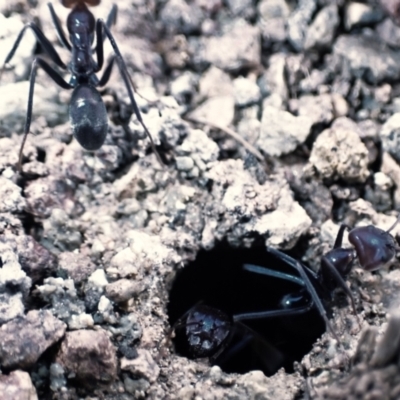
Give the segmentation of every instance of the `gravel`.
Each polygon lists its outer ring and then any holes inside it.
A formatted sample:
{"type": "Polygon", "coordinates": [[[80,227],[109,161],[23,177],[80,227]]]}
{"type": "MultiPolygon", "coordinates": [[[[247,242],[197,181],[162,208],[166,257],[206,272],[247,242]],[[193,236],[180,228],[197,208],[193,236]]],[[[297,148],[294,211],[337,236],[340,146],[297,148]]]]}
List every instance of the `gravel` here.
{"type": "MultiPolygon", "coordinates": [[[[69,92],[60,88],[39,68],[34,94],[31,132],[23,150],[22,173],[16,168],[25,120],[32,54],[42,51],[29,30],[0,80],[0,399],[66,399],[97,398],[118,400],[137,399],[246,399],[342,399],[399,397],[399,299],[400,279],[397,260],[389,271],[372,274],[355,267],[346,279],[356,301],[357,317],[343,299],[334,300],[329,318],[340,342],[327,331],[288,370],[281,368],[269,377],[257,370],[231,374],[208,360],[190,360],[174,352],[169,308],[171,287],[201,251],[213,251],[220,245],[243,249],[272,247],[284,250],[317,271],[322,255],[333,247],[340,224],[352,227],[371,224],[387,230],[395,221],[400,209],[399,125],[400,23],[397,0],[354,2],[320,0],[206,1],[118,2],[118,25],[111,27],[137,91],[136,101],[165,165],[160,165],[151,148],[146,132],[131,113],[127,91],[116,67],[102,95],[108,112],[109,126],[105,144],[96,153],[83,150],[72,136],[68,118],[69,92]]],[[[45,0],[39,0],[36,8],[29,1],[0,2],[0,61],[5,58],[23,24],[34,21],[40,25],[66,64],[72,57],[58,43],[45,0]]],[[[112,2],[105,0],[92,10],[96,17],[106,18],[112,2]]],[[[55,8],[63,25],[69,11],[57,2],[55,8]]],[[[302,314],[287,320],[295,333],[306,323],[293,324],[302,314]]],[[[240,293],[244,301],[257,293],[240,293]]],[[[396,239],[400,232],[398,225],[391,233],[396,239]]],[[[223,289],[230,276],[225,276],[219,287],[223,289]]],[[[266,285],[265,294],[274,288],[266,285]]],[[[104,53],[111,54],[107,43],[104,53]]]]}

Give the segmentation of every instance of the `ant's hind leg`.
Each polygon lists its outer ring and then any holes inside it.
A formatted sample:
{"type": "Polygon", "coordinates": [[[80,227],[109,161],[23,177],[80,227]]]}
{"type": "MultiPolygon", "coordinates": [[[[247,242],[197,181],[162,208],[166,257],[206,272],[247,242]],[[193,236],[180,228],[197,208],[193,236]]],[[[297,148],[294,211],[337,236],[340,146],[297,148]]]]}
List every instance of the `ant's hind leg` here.
{"type": "Polygon", "coordinates": [[[53,80],[57,84],[61,87],[65,89],[72,89],[73,87],[63,79],[63,77],[56,71],[45,61],[38,57],[33,60],[30,78],[29,92],[28,99],[26,119],[24,130],[24,134],[23,138],[19,152],[18,169],[21,173],[22,169],[22,161],[23,149],[28,135],[30,131],[32,117],[33,99],[35,82],[36,78],[37,68],[40,66],[53,80]]]}

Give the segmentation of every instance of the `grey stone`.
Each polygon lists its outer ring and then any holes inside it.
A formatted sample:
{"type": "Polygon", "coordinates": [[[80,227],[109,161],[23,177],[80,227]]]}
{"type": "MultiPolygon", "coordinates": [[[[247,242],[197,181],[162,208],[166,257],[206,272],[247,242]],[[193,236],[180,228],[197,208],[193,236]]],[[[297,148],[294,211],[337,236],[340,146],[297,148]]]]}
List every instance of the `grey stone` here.
{"type": "Polygon", "coordinates": [[[299,85],[301,90],[303,93],[316,92],[321,85],[325,84],[328,78],[328,74],[326,70],[313,69],[305,78],[301,80],[299,85]]]}
{"type": "Polygon", "coordinates": [[[387,175],[382,172],[376,172],[373,176],[373,185],[367,185],[365,189],[364,199],[372,204],[374,208],[377,212],[385,212],[390,210],[393,206],[392,201],[393,187],[394,185],[392,179],[387,175]]]}
{"type": "Polygon", "coordinates": [[[386,17],[381,23],[376,26],[376,31],[381,40],[393,48],[400,48],[400,27],[394,23],[392,19],[386,17]]]}
{"type": "Polygon", "coordinates": [[[286,21],[290,11],[288,5],[285,0],[265,0],[258,3],[259,20],[258,25],[261,29],[263,40],[263,48],[269,48],[274,43],[280,43],[285,41],[287,36],[286,25],[286,21]]]}
{"type": "Polygon", "coordinates": [[[195,3],[189,4],[182,0],[173,0],[168,2],[167,2],[160,12],[160,18],[169,31],[190,34],[200,30],[202,20],[204,17],[202,11],[195,3]]]}
{"type": "Polygon", "coordinates": [[[231,12],[234,16],[239,16],[244,17],[247,19],[254,17],[255,11],[255,9],[253,5],[254,4],[254,0],[227,0],[226,2],[231,12]]]}
{"type": "Polygon", "coordinates": [[[26,207],[26,203],[24,199],[21,194],[21,188],[14,183],[10,180],[0,175],[0,212],[10,212],[15,213],[22,212],[26,207]]]}
{"type": "Polygon", "coordinates": [[[284,102],[288,97],[288,90],[286,80],[286,73],[285,69],[286,65],[286,55],[282,53],[276,53],[270,57],[268,69],[262,74],[259,80],[259,85],[263,96],[269,96],[272,94],[276,94],[280,96],[284,102]]]}
{"type": "Polygon", "coordinates": [[[293,151],[297,146],[305,141],[310,132],[313,121],[309,117],[301,116],[297,117],[286,111],[279,110],[269,106],[264,108],[262,118],[259,138],[256,143],[257,147],[267,154],[277,156],[287,154],[293,151]]]}
{"type": "Polygon", "coordinates": [[[350,129],[336,127],[336,128],[327,129],[322,132],[314,143],[309,162],[323,178],[337,179],[341,179],[347,182],[365,182],[369,175],[368,164],[368,150],[361,141],[359,136],[354,130],[350,129]]]}
{"type": "Polygon", "coordinates": [[[278,18],[287,18],[290,13],[290,8],[285,0],[261,0],[258,5],[258,10],[260,19],[267,21],[278,18]]]}
{"type": "Polygon", "coordinates": [[[338,11],[338,7],[334,4],[332,4],[321,9],[318,13],[309,27],[307,31],[304,43],[304,49],[307,50],[316,49],[314,50],[322,49],[326,49],[331,47],[335,34],[340,22],[338,11]]]}
{"type": "Polygon", "coordinates": [[[397,80],[400,76],[400,55],[386,47],[380,40],[373,36],[369,37],[358,35],[341,35],[334,45],[334,54],[341,57],[348,62],[351,70],[355,77],[364,78],[370,83],[377,84],[383,80],[397,80]]]}
{"type": "Polygon", "coordinates": [[[136,393],[141,393],[145,392],[149,389],[150,385],[149,381],[146,381],[148,380],[142,378],[134,380],[130,378],[126,375],[124,378],[124,387],[127,392],[133,395],[136,393]]]}
{"type": "Polygon", "coordinates": [[[262,21],[259,25],[261,30],[261,34],[263,39],[263,48],[267,49],[271,47],[277,43],[283,43],[287,38],[287,33],[286,20],[283,18],[276,18],[265,21],[267,22],[262,21]]]}
{"type": "Polygon", "coordinates": [[[400,161],[400,113],[395,113],[385,122],[381,128],[380,133],[380,137],[382,141],[383,149],[386,151],[394,158],[398,161],[400,161]]]}
{"type": "Polygon", "coordinates": [[[124,358],[121,359],[121,369],[124,371],[128,371],[134,375],[143,377],[150,382],[155,382],[157,379],[160,372],[160,369],[152,357],[149,351],[142,349],[138,349],[138,357],[132,360],[124,358]]]}
{"type": "Polygon", "coordinates": [[[288,19],[288,38],[291,45],[298,51],[302,50],[304,43],[309,23],[316,9],[317,4],[315,0],[299,0],[296,8],[291,14],[288,19]]]}
{"type": "Polygon", "coordinates": [[[194,161],[197,166],[201,169],[205,168],[203,165],[217,160],[219,153],[219,149],[216,143],[208,137],[206,133],[201,130],[195,129],[197,130],[191,130],[186,138],[181,145],[176,148],[177,154],[190,156],[194,161]]]}
{"type": "Polygon", "coordinates": [[[323,124],[328,125],[333,120],[334,116],[334,112],[332,98],[331,94],[323,94],[318,96],[314,96],[308,95],[300,97],[298,101],[298,115],[302,117],[306,117],[310,119],[313,125],[316,124],[323,124]]]}
{"type": "Polygon", "coordinates": [[[201,77],[199,81],[199,93],[200,97],[206,98],[224,95],[233,95],[233,86],[232,81],[229,75],[222,70],[214,66],[210,66],[210,67],[201,77]]]}
{"type": "Polygon", "coordinates": [[[0,293],[0,324],[7,322],[14,319],[14,318],[23,316],[25,308],[22,299],[22,295],[19,293],[13,295],[6,293],[0,293]]]}
{"type": "Polygon", "coordinates": [[[137,275],[138,269],[137,269],[135,256],[131,249],[128,247],[120,251],[112,257],[111,262],[110,260],[110,265],[106,267],[107,273],[111,276],[117,278],[119,277],[124,278],[133,277],[137,275]]]}
{"type": "Polygon", "coordinates": [[[235,101],[233,94],[231,95],[227,95],[215,96],[208,99],[191,112],[188,115],[188,120],[192,119],[196,121],[213,123],[213,122],[217,121],[219,125],[224,126],[229,126],[233,122],[235,101]]]}
{"type": "Polygon", "coordinates": [[[189,171],[194,167],[194,163],[193,159],[187,156],[181,156],[175,158],[176,166],[179,171],[189,171]]]}
{"type": "Polygon", "coordinates": [[[29,368],[33,366],[41,355],[50,347],[63,337],[66,330],[66,324],[54,317],[50,311],[41,311],[33,310],[23,317],[19,317],[1,326],[0,331],[0,363],[3,368],[29,368]]]}
{"type": "Polygon", "coordinates": [[[65,376],[65,372],[63,368],[60,364],[56,363],[52,363],[50,367],[50,386],[51,390],[55,392],[67,386],[67,381],[65,376]]]}
{"type": "Polygon", "coordinates": [[[253,26],[242,19],[236,19],[221,37],[213,37],[206,40],[205,59],[216,67],[232,72],[245,67],[243,66],[256,68],[261,64],[261,53],[260,32],[259,28],[253,26]]]}
{"type": "Polygon", "coordinates": [[[106,332],[103,330],[91,331],[93,330],[78,330],[71,332],[67,332],[56,359],[57,363],[61,365],[67,374],[72,374],[82,385],[87,386],[110,382],[116,378],[118,365],[116,354],[116,349],[111,342],[106,332]]]}
{"type": "Polygon", "coordinates": [[[293,196],[283,177],[274,177],[261,185],[249,173],[243,169],[243,160],[228,160],[217,164],[207,173],[207,177],[213,181],[212,193],[214,198],[214,207],[210,210],[208,215],[223,215],[230,220],[229,227],[223,223],[214,224],[206,223],[203,233],[207,238],[206,243],[211,244],[214,238],[227,237],[228,241],[233,244],[238,243],[238,237],[246,236],[251,232],[256,232],[266,239],[266,245],[282,248],[291,248],[297,241],[300,235],[307,231],[311,224],[311,220],[303,209],[293,200],[293,196]],[[287,222],[282,225],[282,218],[287,222]]]}
{"type": "Polygon", "coordinates": [[[56,178],[55,175],[37,179],[28,183],[25,189],[25,195],[28,208],[36,215],[44,218],[48,218],[54,209],[62,209],[64,213],[77,213],[81,207],[79,203],[74,198],[74,189],[70,181],[66,181],[65,178],[56,178]]]}
{"type": "Polygon", "coordinates": [[[108,298],[113,301],[117,303],[125,302],[134,297],[137,297],[140,292],[144,290],[139,282],[137,282],[127,279],[121,279],[105,286],[105,293],[108,298]]]}
{"type": "Polygon", "coordinates": [[[67,214],[62,209],[54,208],[51,212],[50,217],[43,222],[44,233],[43,238],[41,243],[47,248],[56,253],[60,251],[71,251],[77,249],[82,242],[82,236],[75,221],[69,218],[67,214]]]}
{"type": "Polygon", "coordinates": [[[0,400],[38,400],[37,392],[31,380],[29,373],[21,370],[13,371],[6,375],[4,374],[0,375],[0,400]]]}
{"type": "Polygon", "coordinates": [[[64,252],[58,256],[59,264],[59,269],[66,272],[69,278],[73,279],[75,283],[80,283],[84,281],[96,270],[96,266],[90,259],[90,258],[82,254],[70,252],[64,252]]]}
{"type": "Polygon", "coordinates": [[[18,259],[17,249],[14,249],[7,243],[0,242],[0,250],[2,265],[0,269],[0,293],[8,293],[11,287],[17,293],[21,294],[25,298],[27,297],[31,288],[32,281],[22,269],[18,259]]]}
{"type": "Polygon", "coordinates": [[[256,103],[260,100],[261,96],[260,90],[257,84],[252,79],[241,77],[237,77],[233,82],[234,91],[235,103],[238,107],[245,107],[256,103]]]}
{"type": "Polygon", "coordinates": [[[191,72],[187,71],[177,77],[177,78],[170,82],[169,89],[172,96],[177,100],[179,104],[184,104],[193,97],[196,89],[196,85],[198,84],[198,79],[197,75],[196,75],[191,72]]]}
{"type": "Polygon", "coordinates": [[[360,26],[370,25],[378,22],[382,19],[384,15],[381,9],[377,7],[373,7],[367,4],[364,4],[360,2],[351,2],[346,5],[345,11],[345,17],[344,21],[346,30],[351,30],[353,27],[360,26]]]}
{"type": "Polygon", "coordinates": [[[48,278],[44,280],[44,284],[37,287],[42,299],[50,304],[52,314],[63,321],[69,324],[69,321],[72,320],[72,324],[76,326],[76,320],[73,320],[74,316],[79,316],[85,313],[85,305],[83,301],[79,299],[72,279],[52,278],[48,278]]]}

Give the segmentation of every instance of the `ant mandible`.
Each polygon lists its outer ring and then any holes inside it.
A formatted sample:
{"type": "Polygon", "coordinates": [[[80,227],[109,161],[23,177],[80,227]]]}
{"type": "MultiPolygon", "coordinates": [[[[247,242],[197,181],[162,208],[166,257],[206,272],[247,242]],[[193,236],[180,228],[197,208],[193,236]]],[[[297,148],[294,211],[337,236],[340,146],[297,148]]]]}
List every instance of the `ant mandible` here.
{"type": "Polygon", "coordinates": [[[67,26],[70,41],[67,40],[62,27],[51,3],[48,4],[52,20],[61,44],[71,52],[72,58],[70,63],[66,66],[49,40],[35,23],[28,23],[20,32],[0,71],[0,78],[6,64],[11,61],[27,29],[31,29],[42,47],[54,63],[63,70],[69,69],[71,76],[69,83],[50,65],[41,57],[37,57],[33,60],[30,78],[27,112],[23,138],[19,153],[18,169],[21,170],[23,149],[31,125],[34,90],[37,68],[41,67],[55,83],[64,89],[73,89],[69,110],[69,117],[74,136],[83,148],[90,151],[98,150],[103,144],[107,135],[108,125],[107,112],[103,101],[96,88],[105,86],[109,81],[114,63],[116,61],[122,78],[126,87],[133,111],[150,140],[152,148],[157,157],[158,161],[162,164],[151,135],[144,122],[134,97],[131,80],[125,63],[110,29],[111,26],[115,24],[117,15],[117,6],[113,5],[106,22],[101,19],[96,19],[86,6],[95,6],[100,4],[100,0],[61,0],[62,5],[72,9],[67,18],[67,26]],[[108,38],[115,54],[108,63],[100,80],[95,74],[102,69],[104,60],[103,39],[108,38]],[[92,57],[96,52],[97,62],[92,57]],[[96,36],[96,46],[92,47],[96,36]]]}

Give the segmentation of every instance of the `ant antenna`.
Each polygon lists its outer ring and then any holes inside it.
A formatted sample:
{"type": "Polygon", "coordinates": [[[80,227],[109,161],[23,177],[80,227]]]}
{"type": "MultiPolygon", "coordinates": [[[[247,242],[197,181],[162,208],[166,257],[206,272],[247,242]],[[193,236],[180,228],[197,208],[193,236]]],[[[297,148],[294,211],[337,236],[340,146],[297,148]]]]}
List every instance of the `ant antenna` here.
{"type": "Polygon", "coordinates": [[[385,231],[388,233],[390,233],[396,226],[399,223],[400,219],[400,214],[398,215],[396,220],[388,230],[385,231]]]}

